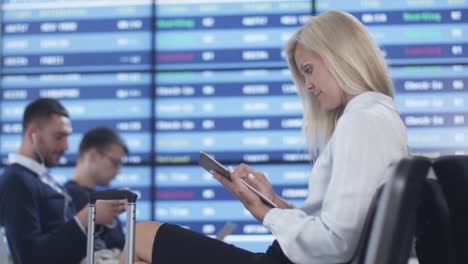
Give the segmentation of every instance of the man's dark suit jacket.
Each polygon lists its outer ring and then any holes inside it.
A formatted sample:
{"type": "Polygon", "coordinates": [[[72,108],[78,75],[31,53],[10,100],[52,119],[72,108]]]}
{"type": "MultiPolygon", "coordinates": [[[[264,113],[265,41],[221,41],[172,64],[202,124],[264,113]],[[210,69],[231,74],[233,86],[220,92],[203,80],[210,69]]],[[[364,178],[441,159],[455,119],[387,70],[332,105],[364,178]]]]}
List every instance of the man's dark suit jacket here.
{"type": "Polygon", "coordinates": [[[41,181],[36,173],[18,164],[12,164],[5,168],[4,173],[0,177],[0,224],[5,227],[9,246],[16,264],[43,263],[50,264],[54,263],[67,264],[79,263],[86,255],[86,235],[74,219],[74,210],[68,210],[67,214],[68,220],[64,220],[64,196],[60,194],[41,181]]]}

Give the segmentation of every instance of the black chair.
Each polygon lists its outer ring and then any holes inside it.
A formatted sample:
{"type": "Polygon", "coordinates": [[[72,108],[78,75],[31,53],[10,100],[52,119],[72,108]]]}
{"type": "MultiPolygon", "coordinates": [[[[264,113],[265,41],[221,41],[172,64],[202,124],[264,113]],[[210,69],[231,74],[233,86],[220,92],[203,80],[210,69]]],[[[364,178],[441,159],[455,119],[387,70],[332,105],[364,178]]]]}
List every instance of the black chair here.
{"type": "Polygon", "coordinates": [[[432,161],[428,158],[415,156],[416,157],[405,158],[398,162],[394,167],[393,174],[384,186],[381,196],[379,200],[370,235],[364,261],[365,264],[407,264],[411,252],[416,223],[417,211],[421,201],[423,186],[427,176],[432,161]]]}
{"type": "Polygon", "coordinates": [[[381,186],[374,195],[369,208],[363,228],[362,232],[356,251],[351,260],[348,264],[358,264],[363,263],[366,252],[368,245],[369,238],[372,228],[375,215],[378,205],[381,194],[384,187],[385,186],[381,186]]]}
{"type": "Polygon", "coordinates": [[[451,239],[451,231],[450,214],[448,206],[441,187],[439,183],[436,179],[426,179],[423,188],[422,197],[422,201],[418,210],[416,238],[415,243],[416,254],[420,264],[456,264],[454,252],[451,239]]]}
{"type": "Polygon", "coordinates": [[[435,159],[433,163],[433,169],[440,185],[442,188],[450,213],[450,226],[451,244],[454,251],[455,258],[455,263],[468,263],[468,156],[464,155],[460,155],[456,156],[445,156],[435,159]]]}
{"type": "Polygon", "coordinates": [[[12,264],[13,262],[12,258],[11,260],[10,252],[7,241],[5,232],[4,227],[0,226],[0,263],[5,264],[12,264]]]}

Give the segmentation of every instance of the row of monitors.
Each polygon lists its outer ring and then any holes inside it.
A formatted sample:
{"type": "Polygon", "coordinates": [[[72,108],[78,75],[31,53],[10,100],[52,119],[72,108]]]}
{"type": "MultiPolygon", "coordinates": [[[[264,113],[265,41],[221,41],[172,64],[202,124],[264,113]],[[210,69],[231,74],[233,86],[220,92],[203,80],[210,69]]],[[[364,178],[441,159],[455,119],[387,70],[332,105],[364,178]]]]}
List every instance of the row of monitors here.
{"type": "MultiPolygon", "coordinates": [[[[273,162],[303,162],[309,160],[300,139],[301,115],[302,109],[288,69],[276,70],[256,70],[181,72],[151,74],[141,73],[3,75],[1,81],[0,128],[0,155],[4,163],[8,153],[18,149],[21,138],[21,120],[25,105],[35,97],[51,97],[59,99],[70,112],[75,132],[70,138],[71,148],[62,160],[62,164],[72,164],[76,161],[77,145],[83,133],[99,124],[110,127],[122,134],[131,149],[127,160],[128,164],[187,164],[197,162],[199,150],[210,152],[222,161],[273,162]]],[[[417,67],[396,67],[391,70],[396,90],[396,103],[402,118],[409,129],[410,146],[414,152],[430,155],[444,155],[464,152],[468,146],[466,133],[468,70],[468,66],[421,66],[417,67]]]]}
{"type": "Polygon", "coordinates": [[[311,15],[330,9],[337,9],[349,11],[368,27],[370,32],[379,44],[389,63],[393,65],[414,64],[468,63],[468,9],[464,1],[408,1],[385,1],[371,0],[361,1],[357,4],[334,0],[300,1],[279,0],[265,1],[155,1],[145,0],[111,1],[52,1],[48,0],[34,1],[21,1],[5,0],[2,7],[2,74],[21,73],[80,72],[107,71],[192,70],[286,67],[282,48],[285,42],[296,29],[307,21],[311,15]]]}

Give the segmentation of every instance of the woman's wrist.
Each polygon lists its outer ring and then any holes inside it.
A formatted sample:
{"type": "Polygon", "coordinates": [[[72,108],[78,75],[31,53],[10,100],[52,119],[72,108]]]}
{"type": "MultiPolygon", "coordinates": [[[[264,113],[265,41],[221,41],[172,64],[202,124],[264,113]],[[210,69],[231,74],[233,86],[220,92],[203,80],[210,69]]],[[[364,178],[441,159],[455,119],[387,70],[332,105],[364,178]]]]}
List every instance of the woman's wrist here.
{"type": "Polygon", "coordinates": [[[263,223],[263,221],[266,215],[272,208],[269,206],[263,203],[260,204],[260,205],[255,208],[251,211],[252,214],[258,221],[263,223]]]}
{"type": "Polygon", "coordinates": [[[279,208],[285,209],[289,209],[294,208],[294,206],[286,201],[276,194],[275,195],[273,198],[273,202],[278,205],[279,208]]]}

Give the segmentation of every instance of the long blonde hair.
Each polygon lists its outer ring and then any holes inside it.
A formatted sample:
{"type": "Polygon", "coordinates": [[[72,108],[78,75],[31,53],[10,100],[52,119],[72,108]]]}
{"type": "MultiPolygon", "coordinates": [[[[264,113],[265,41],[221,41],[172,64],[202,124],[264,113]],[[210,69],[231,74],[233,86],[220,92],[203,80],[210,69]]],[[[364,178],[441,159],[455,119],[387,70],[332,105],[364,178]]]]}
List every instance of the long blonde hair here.
{"type": "Polygon", "coordinates": [[[295,61],[295,51],[298,44],[309,50],[313,51],[320,55],[335,78],[338,84],[345,94],[354,96],[366,91],[375,91],[393,97],[393,84],[385,61],[379,48],[365,28],[359,21],[350,14],[340,11],[328,11],[311,18],[309,22],[297,31],[289,40],[286,47],[287,58],[289,67],[302,103],[303,111],[303,133],[309,146],[310,154],[318,154],[329,140],[335,128],[337,119],[341,116],[344,106],[332,111],[326,111],[320,106],[316,97],[305,92],[305,82],[295,61]]]}

